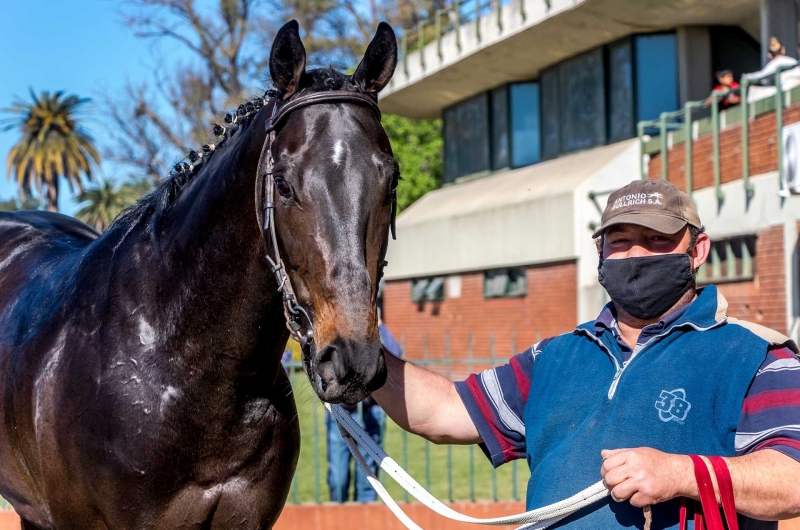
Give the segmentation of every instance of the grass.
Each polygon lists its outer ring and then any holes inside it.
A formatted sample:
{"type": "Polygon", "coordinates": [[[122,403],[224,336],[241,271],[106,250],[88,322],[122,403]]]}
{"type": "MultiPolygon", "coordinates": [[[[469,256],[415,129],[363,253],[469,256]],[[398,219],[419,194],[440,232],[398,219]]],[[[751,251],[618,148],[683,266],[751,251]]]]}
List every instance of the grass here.
{"type": "MultiPolygon", "coordinates": [[[[477,446],[436,446],[414,435],[406,433],[388,418],[383,449],[421,484],[440,500],[507,500],[524,497],[529,473],[526,463],[522,460],[507,464],[494,471],[488,460],[477,446]],[[513,486],[516,478],[516,492],[513,486]]],[[[327,467],[324,409],[311,388],[304,373],[296,372],[291,375],[302,436],[300,457],[288,503],[328,502],[329,496],[326,479],[327,467]]],[[[381,479],[394,498],[399,501],[406,499],[403,490],[391,479],[380,472],[381,479]]]]}

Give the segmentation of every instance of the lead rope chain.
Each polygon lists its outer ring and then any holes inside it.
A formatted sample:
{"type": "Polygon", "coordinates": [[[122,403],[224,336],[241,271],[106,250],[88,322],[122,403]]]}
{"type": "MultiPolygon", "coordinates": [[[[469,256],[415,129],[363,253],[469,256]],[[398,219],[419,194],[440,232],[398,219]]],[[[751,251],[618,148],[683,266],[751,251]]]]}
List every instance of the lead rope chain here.
{"type": "Polygon", "coordinates": [[[581,509],[608,496],[609,492],[601,481],[562,501],[517,515],[486,519],[471,517],[456,511],[442,503],[427,491],[390,457],[375,442],[341,406],[324,403],[325,407],[338,423],[346,444],[359,466],[365,473],[369,482],[393,514],[410,530],[423,530],[406,515],[383,486],[358,449],[357,442],[371,458],[390,476],[416,499],[430,509],[442,516],[459,522],[495,526],[522,524],[516,530],[538,530],[546,528],[581,509]]]}

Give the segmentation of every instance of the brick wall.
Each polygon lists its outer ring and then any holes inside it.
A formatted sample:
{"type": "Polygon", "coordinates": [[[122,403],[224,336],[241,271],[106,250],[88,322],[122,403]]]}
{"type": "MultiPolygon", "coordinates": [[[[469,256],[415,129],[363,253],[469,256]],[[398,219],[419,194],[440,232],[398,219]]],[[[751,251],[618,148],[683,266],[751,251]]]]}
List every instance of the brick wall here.
{"type": "Polygon", "coordinates": [[[532,266],[527,269],[528,292],[526,297],[483,299],[483,272],[461,274],[461,297],[451,298],[445,281],[445,301],[437,303],[429,302],[418,305],[411,302],[411,280],[386,282],[383,314],[386,324],[399,341],[405,335],[406,356],[411,359],[423,359],[427,336],[428,359],[444,359],[446,355],[445,337],[449,332],[451,357],[461,359],[469,357],[468,347],[471,335],[474,358],[487,358],[490,354],[490,336],[494,334],[495,356],[508,358],[513,351],[521,351],[540,339],[573,329],[577,322],[577,287],[576,264],[572,261],[540,266],[532,266]]]}
{"type": "Polygon", "coordinates": [[[729,302],[728,315],[746,320],[772,328],[782,333],[786,334],[786,302],[783,248],[784,243],[782,226],[774,226],[758,233],[756,248],[756,274],[752,281],[723,284],[717,286],[729,302]]]}
{"type": "MultiPolygon", "coordinates": [[[[749,122],[750,175],[753,176],[777,170],[776,120],[775,113],[771,112],[758,117],[749,122]]],[[[720,132],[720,174],[722,184],[742,178],[741,141],[741,124],[736,123],[720,132]]],[[[693,146],[693,190],[714,186],[712,135],[709,133],[695,140],[693,146]]],[[[680,188],[686,191],[685,172],[686,159],[684,144],[680,144],[670,150],[668,156],[668,180],[680,188]]],[[[661,178],[661,154],[651,156],[649,164],[649,178],[661,178]]],[[[800,104],[784,109],[784,125],[800,121],[800,104]]]]}

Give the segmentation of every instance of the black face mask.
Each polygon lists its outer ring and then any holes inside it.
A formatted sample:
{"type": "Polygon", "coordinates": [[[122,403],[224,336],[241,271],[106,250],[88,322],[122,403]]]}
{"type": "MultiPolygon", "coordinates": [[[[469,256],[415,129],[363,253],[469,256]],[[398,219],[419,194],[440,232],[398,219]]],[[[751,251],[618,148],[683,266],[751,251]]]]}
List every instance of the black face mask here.
{"type": "Polygon", "coordinates": [[[694,284],[694,276],[689,255],[683,254],[664,254],[618,259],[602,259],[598,268],[600,284],[605,288],[613,302],[635,318],[649,320],[665,314],[694,284]]]}

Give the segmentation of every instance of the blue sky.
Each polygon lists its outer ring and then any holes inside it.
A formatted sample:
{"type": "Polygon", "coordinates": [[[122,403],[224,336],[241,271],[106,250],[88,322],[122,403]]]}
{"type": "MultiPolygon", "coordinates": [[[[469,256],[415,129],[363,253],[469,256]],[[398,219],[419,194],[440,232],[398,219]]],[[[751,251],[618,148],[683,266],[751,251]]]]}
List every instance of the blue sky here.
{"type": "MultiPolygon", "coordinates": [[[[117,11],[119,3],[111,0],[27,0],[3,2],[3,13],[0,17],[0,93],[0,108],[9,107],[16,95],[28,100],[29,89],[54,91],[63,90],[94,99],[85,115],[87,128],[101,146],[104,132],[100,95],[104,90],[110,93],[122,89],[127,78],[136,81],[148,78],[153,58],[152,43],[134,37],[133,32],[123,24],[117,11]]],[[[0,132],[0,200],[16,196],[16,187],[6,173],[6,155],[19,137],[17,131],[0,132]]],[[[75,201],[68,195],[66,186],[62,186],[60,210],[71,215],[76,209],[75,201]]],[[[113,168],[104,163],[101,174],[113,178],[113,168]]],[[[174,56],[175,50],[160,49],[161,55],[174,56]]]]}

